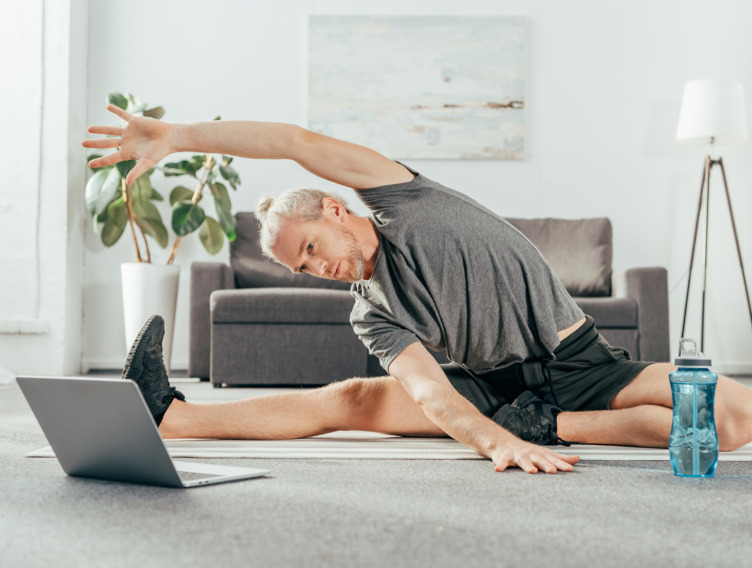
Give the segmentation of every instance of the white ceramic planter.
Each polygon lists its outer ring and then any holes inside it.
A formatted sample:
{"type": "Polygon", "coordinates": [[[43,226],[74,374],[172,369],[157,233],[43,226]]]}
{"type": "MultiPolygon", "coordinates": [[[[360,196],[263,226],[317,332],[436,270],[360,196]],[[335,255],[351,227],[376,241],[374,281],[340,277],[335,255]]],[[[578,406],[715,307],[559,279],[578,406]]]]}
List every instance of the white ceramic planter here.
{"type": "Polygon", "coordinates": [[[147,263],[123,263],[121,267],[122,290],[126,347],[127,352],[148,318],[156,314],[162,316],[165,322],[165,333],[163,343],[163,354],[165,366],[168,372],[171,368],[171,357],[180,268],[174,265],[159,265],[147,263]]]}

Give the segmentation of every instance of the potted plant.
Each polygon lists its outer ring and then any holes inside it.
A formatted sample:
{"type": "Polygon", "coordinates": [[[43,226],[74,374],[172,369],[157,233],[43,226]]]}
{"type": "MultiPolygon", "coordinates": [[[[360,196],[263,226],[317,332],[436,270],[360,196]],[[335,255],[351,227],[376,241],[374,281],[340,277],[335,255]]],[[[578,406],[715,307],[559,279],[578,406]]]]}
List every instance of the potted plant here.
{"type": "MultiPolygon", "coordinates": [[[[231,167],[232,157],[206,154],[152,168],[128,186],[124,180],[136,162],[132,160],[96,169],[87,184],[85,194],[85,206],[92,215],[94,228],[105,247],[111,247],[128,231],[133,241],[135,262],[121,264],[126,350],[130,347],[144,321],[152,314],[160,314],[165,320],[165,335],[163,346],[165,365],[170,370],[171,352],[180,268],[173,263],[182,238],[197,231],[203,247],[212,255],[221,251],[225,237],[231,241],[235,239],[236,223],[231,211],[231,202],[227,188],[219,179],[223,179],[235,190],[240,183],[239,174],[231,167]],[[195,179],[194,190],[178,184],[170,193],[171,224],[175,237],[164,265],[153,262],[150,241],[165,250],[171,240],[155,202],[163,202],[165,198],[152,186],[151,177],[157,168],[166,176],[189,176],[195,179]],[[217,219],[210,216],[200,204],[208,188],[212,196],[217,219]]],[[[111,93],[107,101],[135,115],[160,119],[165,114],[162,107],[149,108],[131,94],[111,93]]],[[[89,161],[99,156],[90,154],[89,161]]]]}

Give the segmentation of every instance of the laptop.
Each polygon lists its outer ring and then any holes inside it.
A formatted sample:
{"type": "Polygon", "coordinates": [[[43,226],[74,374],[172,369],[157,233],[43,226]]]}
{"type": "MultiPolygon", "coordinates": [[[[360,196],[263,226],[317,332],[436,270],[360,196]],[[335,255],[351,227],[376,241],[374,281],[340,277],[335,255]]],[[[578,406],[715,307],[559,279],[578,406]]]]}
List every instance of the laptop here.
{"type": "Polygon", "coordinates": [[[170,456],[138,386],[134,381],[121,379],[59,377],[28,377],[16,377],[20,387],[65,473],[70,476],[180,488],[194,487],[266,476],[269,470],[189,462],[173,461],[170,456]]]}

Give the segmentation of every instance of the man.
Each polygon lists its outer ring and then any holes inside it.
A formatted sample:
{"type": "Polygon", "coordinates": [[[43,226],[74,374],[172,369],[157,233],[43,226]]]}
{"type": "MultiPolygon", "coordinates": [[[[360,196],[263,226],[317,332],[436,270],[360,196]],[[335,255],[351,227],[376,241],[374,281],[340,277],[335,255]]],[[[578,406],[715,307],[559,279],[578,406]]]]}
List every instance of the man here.
{"type": "MultiPolygon", "coordinates": [[[[162,318],[148,320],[128,358],[123,376],[138,381],[164,436],[270,439],[298,438],[339,430],[364,430],[411,436],[450,436],[492,460],[498,472],[515,465],[530,473],[571,471],[579,457],[561,455],[541,445],[568,442],[667,447],[671,427],[672,403],[668,375],[674,366],[631,361],[625,351],[608,346],[568,294],[535,247],[508,223],[466,196],[434,182],[368,148],[314,133],[293,125],[255,122],[214,122],[179,126],[132,115],[111,105],[107,108],[125,121],[125,127],[93,126],[88,131],[113,137],[82,142],[88,148],[119,148],[116,152],[90,162],[96,168],[129,159],[138,161],[126,180],[129,184],[166,156],[179,151],[219,153],[257,159],[291,159],[319,177],[354,189],[373,213],[373,219],[357,216],[337,196],[308,191],[289,192],[276,200],[262,200],[257,208],[264,250],[294,272],[351,282],[356,303],[350,320],[355,331],[391,376],[381,378],[351,379],[313,390],[218,404],[192,405],[170,386],[161,361],[162,318]],[[454,363],[441,367],[425,348],[445,349],[454,363]]],[[[752,440],[752,391],[722,376],[717,386],[716,413],[721,450],[735,449],[752,440]]]]}

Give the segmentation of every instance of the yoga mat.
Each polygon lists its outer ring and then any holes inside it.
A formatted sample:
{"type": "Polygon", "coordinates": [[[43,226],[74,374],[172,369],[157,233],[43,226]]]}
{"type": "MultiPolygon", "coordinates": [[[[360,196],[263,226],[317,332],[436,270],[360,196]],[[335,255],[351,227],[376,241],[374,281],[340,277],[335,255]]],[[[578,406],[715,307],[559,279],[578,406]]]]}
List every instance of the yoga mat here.
{"type": "MultiPolygon", "coordinates": [[[[406,460],[410,459],[431,460],[486,459],[451,438],[407,438],[363,432],[336,432],[326,435],[294,440],[238,440],[190,439],[164,440],[171,458],[256,458],[279,459],[290,458],[301,459],[385,459],[406,460]]],[[[668,461],[670,456],[667,449],[595,445],[574,445],[570,447],[562,446],[549,446],[553,450],[566,455],[579,455],[582,460],[668,461]]],[[[721,452],[719,461],[752,461],[752,443],[733,452],[721,452]]],[[[47,447],[28,453],[25,457],[55,457],[51,448],[47,447]]]]}

